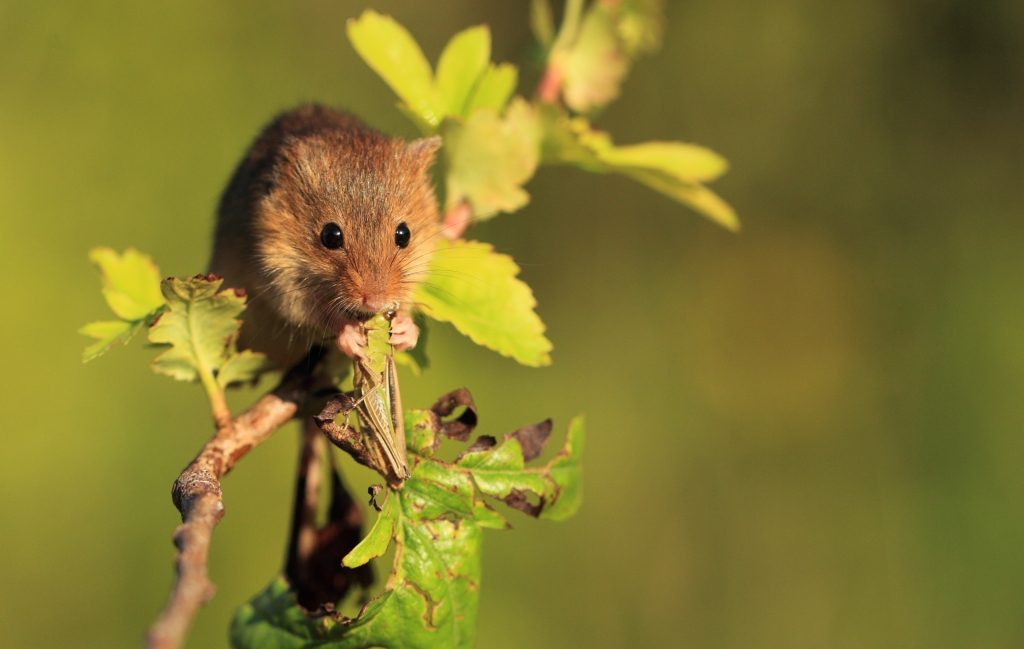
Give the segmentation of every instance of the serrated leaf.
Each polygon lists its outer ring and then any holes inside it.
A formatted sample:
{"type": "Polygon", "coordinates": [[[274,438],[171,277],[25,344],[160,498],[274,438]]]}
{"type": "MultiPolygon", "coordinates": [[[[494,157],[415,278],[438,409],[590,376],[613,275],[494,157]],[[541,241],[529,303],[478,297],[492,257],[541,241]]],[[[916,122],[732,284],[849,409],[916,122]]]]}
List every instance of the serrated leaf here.
{"type": "Polygon", "coordinates": [[[427,280],[420,285],[414,298],[428,316],[440,321],[451,322],[455,328],[478,344],[488,347],[525,365],[538,366],[550,364],[551,344],[544,335],[545,326],[535,312],[536,302],[530,288],[516,277],[520,269],[509,256],[496,253],[491,245],[478,242],[459,240],[454,242],[441,241],[436,248],[427,280]]]}
{"type": "Polygon", "coordinates": [[[444,111],[435,86],[431,67],[418,44],[405,27],[389,16],[379,14],[367,8],[358,19],[349,19],[346,30],[349,40],[359,55],[392,89],[418,117],[422,122],[435,128],[440,124],[444,111]]]}
{"type": "Polygon", "coordinates": [[[518,69],[514,65],[507,63],[496,64],[491,63],[479,81],[464,112],[464,116],[470,115],[478,109],[490,109],[502,115],[515,89],[518,81],[518,69]]]}
{"type": "Polygon", "coordinates": [[[96,247],[89,252],[89,259],[100,269],[104,296],[110,307],[119,318],[132,322],[141,320],[164,304],[164,299],[161,294],[159,270],[150,257],[128,247],[122,256],[108,247],[96,247]]]}
{"type": "Polygon", "coordinates": [[[177,380],[194,381],[207,376],[212,378],[232,352],[233,342],[240,323],[236,318],[243,310],[245,300],[230,290],[219,291],[222,279],[209,280],[201,275],[184,280],[170,278],[162,282],[161,288],[169,308],[149,330],[149,339],[152,343],[171,345],[169,349],[155,359],[152,365],[154,371],[171,376],[177,380]]]}
{"type": "Polygon", "coordinates": [[[482,25],[465,29],[454,36],[445,47],[438,61],[435,83],[447,115],[463,116],[467,114],[467,103],[478,81],[488,68],[491,48],[491,35],[488,26],[482,25]]]}
{"type": "Polygon", "coordinates": [[[486,495],[508,501],[509,497],[531,491],[541,500],[538,506],[526,507],[533,515],[554,520],[564,520],[575,514],[581,502],[581,461],[584,437],[584,420],[580,415],[571,422],[564,446],[547,465],[537,468],[526,468],[521,443],[514,435],[508,435],[501,444],[491,449],[466,455],[459,460],[457,465],[470,471],[478,488],[486,495]]]}
{"type": "MultiPolygon", "coordinates": [[[[563,449],[545,467],[525,468],[522,447],[523,431],[544,428],[544,432],[527,440],[534,458],[547,439],[549,424],[527,427],[507,436],[502,447],[468,454],[456,466],[418,454],[414,442],[408,446],[415,470],[400,490],[392,490],[375,525],[366,538],[343,561],[352,568],[384,553],[393,538],[395,543],[395,565],[383,593],[368,603],[354,620],[308,614],[299,608],[285,581],[277,579],[234,615],[230,641],[235,649],[275,649],[282,646],[297,649],[367,649],[374,647],[421,649],[473,646],[480,585],[481,528],[508,528],[507,521],[482,499],[481,474],[504,472],[510,484],[537,485],[544,503],[534,514],[544,515],[553,505],[551,518],[562,519],[572,514],[579,505],[579,456],[582,450],[582,419],[575,419],[563,449]]],[[[417,438],[412,428],[429,427],[435,435],[441,432],[440,420],[427,411],[407,411],[405,422],[418,422],[407,428],[409,442],[417,438]]],[[[514,486],[502,490],[512,494],[514,486]]]]}
{"type": "Polygon", "coordinates": [[[547,466],[548,472],[558,488],[553,500],[547,503],[545,508],[540,513],[540,518],[559,521],[568,519],[577,512],[582,501],[582,470],[581,459],[583,450],[585,433],[585,420],[581,415],[574,418],[570,424],[565,444],[562,450],[547,466]]]}
{"type": "Polygon", "coordinates": [[[499,212],[513,212],[528,203],[529,195],[521,186],[534,175],[539,159],[541,131],[534,109],[524,100],[517,96],[509,105],[503,118],[494,110],[478,109],[466,120],[448,119],[442,124],[441,133],[444,141],[447,164],[446,178],[448,203],[455,204],[467,198],[472,205],[474,216],[481,221],[499,212]]]}
{"type": "Polygon", "coordinates": [[[374,525],[365,538],[342,559],[342,564],[347,567],[354,568],[366,564],[372,559],[383,555],[387,550],[393,536],[398,516],[398,509],[394,504],[398,498],[389,495],[380,512],[374,525]]]}
{"type": "Polygon", "coordinates": [[[579,503],[579,458],[582,451],[582,419],[574,420],[564,447],[545,467],[525,468],[525,459],[538,457],[549,437],[550,420],[509,433],[500,447],[494,449],[494,439],[483,435],[453,465],[431,458],[434,437],[417,434],[420,428],[433,435],[448,434],[464,439],[466,433],[440,418],[452,415],[457,404],[466,405],[475,412],[471,396],[461,390],[444,396],[428,411],[409,410],[404,414],[412,474],[399,489],[392,489],[371,532],[342,562],[352,568],[384,554],[393,539],[395,543],[395,563],[384,592],[367,604],[355,619],[309,614],[300,608],[287,583],[278,578],[234,615],[230,641],[235,649],[270,649],[280,647],[334,649],[473,647],[480,586],[481,528],[508,529],[508,522],[483,499],[486,491],[481,485],[501,474],[508,483],[492,490],[509,504],[535,516],[563,503],[551,517],[564,518],[574,512],[579,503]],[[537,490],[541,505],[530,505],[523,497],[523,490],[537,490]]]}
{"type": "Polygon", "coordinates": [[[122,256],[110,248],[98,247],[90,250],[89,259],[100,269],[103,286],[102,292],[108,304],[120,320],[91,323],[80,329],[79,333],[98,339],[96,343],[89,346],[83,351],[83,362],[87,362],[101,355],[118,343],[126,344],[142,327],[149,324],[164,308],[165,300],[160,291],[159,270],[149,257],[129,247],[122,256]]]}
{"type": "Polygon", "coordinates": [[[491,452],[482,454],[486,457],[478,459],[476,465],[471,467],[474,480],[483,493],[496,498],[504,498],[510,495],[513,490],[530,491],[541,497],[553,491],[553,486],[548,478],[540,472],[525,470],[522,450],[518,441],[510,438],[491,452]]]}
{"type": "Polygon", "coordinates": [[[368,649],[372,647],[387,647],[407,649],[471,648],[475,642],[479,590],[481,530],[478,526],[466,523],[458,525],[446,520],[405,523],[404,512],[400,532],[404,543],[395,555],[402,575],[389,589],[366,605],[357,619],[339,621],[329,616],[310,619],[298,606],[285,581],[277,579],[250,603],[237,610],[231,626],[231,645],[237,649],[368,649]]]}
{"type": "Polygon", "coordinates": [[[117,321],[105,321],[90,323],[79,329],[78,333],[99,339],[96,343],[87,347],[83,352],[83,362],[87,362],[101,355],[118,343],[126,344],[142,326],[143,321],[131,322],[119,320],[117,321]]]}
{"type": "MultiPolygon", "coordinates": [[[[232,647],[248,649],[268,649],[281,646],[301,648],[344,649],[368,649],[372,647],[402,647],[408,649],[426,649],[436,647],[473,647],[479,595],[481,528],[469,518],[455,522],[445,519],[425,519],[421,513],[419,492],[408,492],[404,488],[389,495],[389,502],[394,501],[393,515],[386,520],[392,522],[397,543],[395,558],[397,570],[384,593],[367,605],[356,620],[339,622],[331,618],[309,618],[298,608],[293,595],[277,580],[249,604],[240,608],[233,621],[231,635],[232,647]]],[[[381,550],[382,531],[374,541],[373,554],[381,550]]],[[[346,565],[357,562],[350,558],[360,549],[361,545],[345,558],[346,565]]],[[[417,478],[406,481],[406,487],[418,483],[417,478]]]]}

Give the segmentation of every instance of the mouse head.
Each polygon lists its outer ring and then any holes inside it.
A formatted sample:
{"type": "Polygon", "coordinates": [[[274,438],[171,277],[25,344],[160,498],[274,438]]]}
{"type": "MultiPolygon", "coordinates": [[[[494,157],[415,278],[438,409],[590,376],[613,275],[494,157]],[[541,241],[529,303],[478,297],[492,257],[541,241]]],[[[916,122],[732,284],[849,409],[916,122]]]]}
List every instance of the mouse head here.
{"type": "Polygon", "coordinates": [[[262,175],[264,193],[255,204],[256,256],[268,289],[267,299],[283,319],[299,325],[337,331],[344,320],[365,319],[381,312],[395,312],[410,300],[416,284],[424,276],[439,226],[438,209],[427,172],[442,141],[437,136],[406,143],[364,127],[321,131],[299,137],[290,136],[283,142],[276,159],[262,175]]]}

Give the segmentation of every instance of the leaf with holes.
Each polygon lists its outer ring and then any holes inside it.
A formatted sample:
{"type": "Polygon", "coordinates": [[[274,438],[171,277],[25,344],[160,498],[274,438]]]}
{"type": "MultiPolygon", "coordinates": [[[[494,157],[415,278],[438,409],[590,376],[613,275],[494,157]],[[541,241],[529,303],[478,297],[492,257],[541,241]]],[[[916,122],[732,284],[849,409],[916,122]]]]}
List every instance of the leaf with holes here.
{"type": "Polygon", "coordinates": [[[395,564],[383,592],[364,606],[357,618],[311,615],[301,609],[285,581],[279,578],[236,613],[231,630],[231,643],[237,649],[366,649],[373,647],[420,649],[474,646],[480,583],[480,554],[483,528],[508,529],[506,520],[484,500],[491,495],[535,516],[561,520],[574,514],[580,503],[580,458],[583,440],[582,418],[573,420],[564,448],[543,467],[526,468],[524,463],[539,456],[550,434],[550,421],[509,433],[499,446],[492,437],[482,436],[452,464],[431,457],[440,435],[456,435],[463,440],[469,430],[441,420],[454,406],[453,394],[443,398],[429,411],[406,411],[405,419],[412,474],[400,490],[390,490],[378,519],[364,540],[343,559],[344,566],[356,567],[384,554],[392,540],[395,544],[395,564]],[[540,504],[531,504],[523,494],[532,492],[540,504]]]}

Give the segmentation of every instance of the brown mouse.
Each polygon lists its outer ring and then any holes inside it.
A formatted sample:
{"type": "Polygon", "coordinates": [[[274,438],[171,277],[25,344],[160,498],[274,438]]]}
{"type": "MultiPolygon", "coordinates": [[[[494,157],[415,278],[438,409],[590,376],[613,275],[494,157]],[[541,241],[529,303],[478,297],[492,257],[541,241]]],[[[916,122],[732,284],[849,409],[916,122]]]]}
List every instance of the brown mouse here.
{"type": "Polygon", "coordinates": [[[380,312],[393,313],[391,342],[399,352],[415,345],[419,332],[409,316],[413,289],[423,278],[439,227],[438,208],[428,172],[441,141],[437,136],[406,143],[373,130],[352,115],[311,104],[282,114],[268,125],[249,150],[232,177],[219,205],[210,271],[225,278],[225,286],[244,288],[249,298],[238,346],[262,352],[284,368],[300,360],[311,346],[332,338],[349,357],[364,356],[361,322],[380,312]]]}

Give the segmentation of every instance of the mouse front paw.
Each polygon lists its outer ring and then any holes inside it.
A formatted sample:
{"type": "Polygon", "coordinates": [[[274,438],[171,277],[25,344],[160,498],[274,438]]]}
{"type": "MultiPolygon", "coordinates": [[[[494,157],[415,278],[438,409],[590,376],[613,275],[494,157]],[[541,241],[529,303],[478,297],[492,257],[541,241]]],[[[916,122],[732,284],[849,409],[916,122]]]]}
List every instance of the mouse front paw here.
{"type": "Polygon", "coordinates": [[[411,318],[407,316],[398,315],[391,321],[391,329],[390,342],[397,352],[404,352],[415,347],[418,341],[420,331],[411,318]]]}
{"type": "Polygon", "coordinates": [[[342,328],[338,336],[337,341],[338,348],[349,357],[354,359],[357,358],[366,360],[365,345],[365,340],[361,324],[357,322],[348,322],[342,328]]]}

